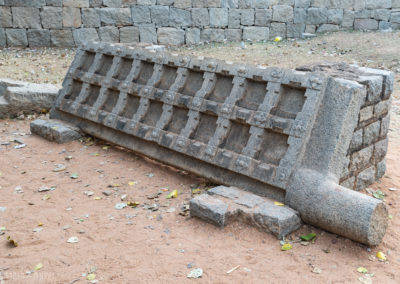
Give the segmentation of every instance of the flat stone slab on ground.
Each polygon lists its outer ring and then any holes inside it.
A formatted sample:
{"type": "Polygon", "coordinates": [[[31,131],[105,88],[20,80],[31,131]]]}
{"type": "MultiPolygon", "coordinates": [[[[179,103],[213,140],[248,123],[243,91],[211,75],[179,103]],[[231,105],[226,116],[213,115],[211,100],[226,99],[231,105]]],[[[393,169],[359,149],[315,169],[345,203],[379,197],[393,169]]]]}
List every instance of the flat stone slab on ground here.
{"type": "Polygon", "coordinates": [[[13,80],[4,78],[0,78],[0,118],[17,116],[22,112],[30,113],[42,111],[44,109],[49,110],[56,99],[59,89],[59,88],[50,84],[37,84],[26,82],[13,80]]]}
{"type": "Polygon", "coordinates": [[[67,123],[55,120],[46,120],[38,119],[30,123],[30,128],[31,132],[40,136],[50,141],[54,141],[60,144],[68,142],[79,139],[82,136],[77,128],[68,124],[67,123]]]}
{"type": "Polygon", "coordinates": [[[286,206],[277,205],[270,199],[261,197],[251,193],[232,187],[219,186],[209,190],[205,193],[194,198],[190,202],[190,213],[192,217],[197,217],[222,227],[235,220],[244,220],[249,223],[264,231],[272,233],[280,239],[301,227],[301,219],[296,211],[286,206]]]}

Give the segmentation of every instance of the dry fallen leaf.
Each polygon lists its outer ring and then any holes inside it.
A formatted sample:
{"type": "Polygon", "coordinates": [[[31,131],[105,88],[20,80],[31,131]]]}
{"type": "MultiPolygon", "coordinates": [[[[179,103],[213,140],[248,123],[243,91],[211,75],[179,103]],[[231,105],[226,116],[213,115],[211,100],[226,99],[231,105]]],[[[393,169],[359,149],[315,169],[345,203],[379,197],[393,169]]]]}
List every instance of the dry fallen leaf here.
{"type": "Polygon", "coordinates": [[[178,191],[177,190],[173,190],[172,192],[168,194],[167,199],[173,198],[177,198],[178,194],[178,191]]]}
{"type": "Polygon", "coordinates": [[[387,259],[385,254],[383,252],[379,251],[376,253],[376,257],[381,261],[385,261],[387,259]]]}
{"type": "Polygon", "coordinates": [[[285,244],[283,244],[281,248],[282,251],[287,251],[292,249],[293,248],[291,244],[287,243],[285,244]]]}
{"type": "Polygon", "coordinates": [[[44,264],[41,263],[37,264],[34,268],[35,271],[37,271],[41,269],[42,267],[43,269],[43,265],[44,264]]]}

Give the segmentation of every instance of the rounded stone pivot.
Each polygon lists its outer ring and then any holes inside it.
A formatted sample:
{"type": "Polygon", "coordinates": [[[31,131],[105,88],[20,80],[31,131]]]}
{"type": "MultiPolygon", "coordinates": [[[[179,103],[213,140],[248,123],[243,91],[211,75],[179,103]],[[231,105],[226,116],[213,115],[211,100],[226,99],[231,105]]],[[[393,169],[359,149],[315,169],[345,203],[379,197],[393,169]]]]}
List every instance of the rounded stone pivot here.
{"type": "Polygon", "coordinates": [[[388,212],[384,203],[381,201],[355,191],[348,189],[337,184],[334,179],[311,170],[305,169],[295,174],[292,180],[286,195],[286,204],[298,211],[303,221],[307,223],[367,245],[377,245],[381,242],[386,230],[388,222],[388,212]]]}

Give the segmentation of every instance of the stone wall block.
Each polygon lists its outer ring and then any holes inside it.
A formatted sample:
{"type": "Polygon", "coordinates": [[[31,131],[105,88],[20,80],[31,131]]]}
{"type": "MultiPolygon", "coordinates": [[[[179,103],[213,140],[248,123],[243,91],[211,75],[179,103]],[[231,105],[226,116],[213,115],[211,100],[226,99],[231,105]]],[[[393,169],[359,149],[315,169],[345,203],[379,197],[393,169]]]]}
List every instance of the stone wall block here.
{"type": "Polygon", "coordinates": [[[46,29],[35,29],[31,30],[31,29],[27,31],[27,35],[28,41],[30,47],[43,46],[50,46],[50,31],[46,29]]]}
{"type": "Polygon", "coordinates": [[[78,8],[64,7],[63,10],[63,27],[73,28],[77,28],[81,27],[82,22],[81,21],[81,16],[80,9],[78,8]]]}
{"type": "Polygon", "coordinates": [[[42,27],[40,17],[40,13],[38,8],[28,7],[12,7],[11,9],[13,17],[13,27],[16,28],[28,28],[39,29],[42,27]]]}
{"type": "Polygon", "coordinates": [[[63,25],[63,9],[60,7],[44,7],[41,12],[40,14],[43,28],[48,29],[62,29],[63,25]]]}

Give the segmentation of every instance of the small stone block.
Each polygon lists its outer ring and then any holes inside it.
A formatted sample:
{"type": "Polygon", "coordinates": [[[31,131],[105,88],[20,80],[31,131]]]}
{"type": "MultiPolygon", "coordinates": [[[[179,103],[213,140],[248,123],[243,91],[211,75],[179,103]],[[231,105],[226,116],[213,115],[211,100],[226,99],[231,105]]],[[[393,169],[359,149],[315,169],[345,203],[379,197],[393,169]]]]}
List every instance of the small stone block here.
{"type": "Polygon", "coordinates": [[[30,129],[33,134],[36,134],[50,141],[54,141],[60,144],[69,142],[81,138],[81,135],[78,129],[63,122],[52,120],[50,121],[38,119],[30,123],[30,129]]]}
{"type": "Polygon", "coordinates": [[[302,223],[298,213],[294,210],[286,206],[278,206],[271,200],[234,187],[219,186],[211,189],[206,193],[194,198],[190,202],[190,208],[191,216],[195,216],[222,227],[235,220],[243,220],[264,231],[270,232],[280,239],[298,229],[302,223]]]}
{"type": "Polygon", "coordinates": [[[190,202],[190,215],[193,217],[197,217],[212,223],[216,224],[217,226],[224,227],[226,224],[226,217],[228,209],[228,205],[222,201],[207,194],[203,194],[193,199],[190,202]]]}

